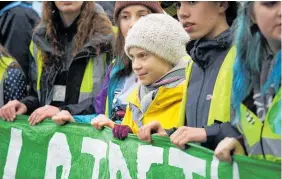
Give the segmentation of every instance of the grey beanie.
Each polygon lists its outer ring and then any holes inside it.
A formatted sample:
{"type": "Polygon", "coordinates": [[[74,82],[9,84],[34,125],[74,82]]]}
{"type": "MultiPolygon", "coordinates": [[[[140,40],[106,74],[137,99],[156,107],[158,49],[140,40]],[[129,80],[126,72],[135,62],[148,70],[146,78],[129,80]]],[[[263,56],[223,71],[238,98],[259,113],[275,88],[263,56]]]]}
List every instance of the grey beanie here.
{"type": "Polygon", "coordinates": [[[179,22],[170,16],[165,14],[150,14],[143,17],[138,20],[129,31],[125,39],[125,51],[128,57],[129,55],[129,49],[133,47],[141,48],[153,54],[158,56],[174,65],[177,64],[180,59],[188,55],[186,51],[186,45],[189,41],[190,37],[179,22]]]}

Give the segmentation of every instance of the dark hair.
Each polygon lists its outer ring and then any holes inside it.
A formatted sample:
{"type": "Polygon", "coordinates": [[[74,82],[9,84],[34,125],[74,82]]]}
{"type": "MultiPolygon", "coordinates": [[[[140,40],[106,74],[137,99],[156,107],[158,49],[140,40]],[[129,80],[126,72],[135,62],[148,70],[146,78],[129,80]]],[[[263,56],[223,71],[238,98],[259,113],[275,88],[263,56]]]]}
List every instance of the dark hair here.
{"type": "MultiPolygon", "coordinates": [[[[77,23],[77,32],[74,37],[75,48],[74,49],[73,56],[76,55],[86,42],[97,34],[108,35],[112,35],[112,26],[111,22],[108,17],[104,14],[100,13],[96,10],[96,6],[95,2],[88,1],[83,3],[81,10],[80,16],[77,23]]],[[[53,46],[51,57],[53,58],[48,58],[46,53],[42,52],[43,56],[43,60],[45,64],[52,62],[50,59],[59,59],[55,57],[59,57],[63,54],[63,49],[62,45],[58,40],[57,34],[58,28],[58,23],[60,22],[59,17],[60,19],[59,11],[54,2],[43,2],[43,16],[40,25],[45,24],[46,26],[46,37],[51,43],[52,48],[53,46]]]]}
{"type": "MultiPolygon", "coordinates": [[[[228,7],[226,10],[225,15],[226,13],[226,20],[229,26],[231,26],[232,25],[234,20],[235,20],[237,16],[237,12],[240,5],[240,3],[238,3],[235,1],[227,1],[229,6],[228,7]]],[[[178,1],[169,1],[171,2],[163,3],[162,2],[162,7],[172,6],[169,8],[170,10],[174,8],[177,9],[180,7],[180,2],[178,1]]],[[[225,1],[223,1],[214,1],[217,3],[221,3],[225,1]]]]}
{"type": "Polygon", "coordinates": [[[120,71],[118,75],[124,76],[128,76],[132,71],[132,64],[130,59],[126,54],[124,50],[125,40],[121,32],[120,27],[120,19],[119,17],[116,23],[117,28],[118,26],[118,31],[113,45],[113,49],[114,55],[116,59],[116,63],[124,66],[124,69],[120,71]]]}
{"type": "Polygon", "coordinates": [[[227,3],[229,4],[229,6],[226,11],[226,20],[229,26],[231,26],[236,18],[237,16],[237,12],[240,5],[240,4],[235,1],[231,1],[227,3]]]}

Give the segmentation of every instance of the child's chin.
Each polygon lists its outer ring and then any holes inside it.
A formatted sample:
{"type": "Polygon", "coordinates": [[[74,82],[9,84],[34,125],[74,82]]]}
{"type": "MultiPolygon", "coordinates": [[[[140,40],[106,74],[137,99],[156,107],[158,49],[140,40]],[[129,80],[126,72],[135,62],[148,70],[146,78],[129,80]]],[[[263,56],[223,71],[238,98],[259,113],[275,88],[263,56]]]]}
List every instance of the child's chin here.
{"type": "Polygon", "coordinates": [[[150,85],[151,83],[147,81],[143,80],[140,80],[140,83],[143,85],[150,85]]]}

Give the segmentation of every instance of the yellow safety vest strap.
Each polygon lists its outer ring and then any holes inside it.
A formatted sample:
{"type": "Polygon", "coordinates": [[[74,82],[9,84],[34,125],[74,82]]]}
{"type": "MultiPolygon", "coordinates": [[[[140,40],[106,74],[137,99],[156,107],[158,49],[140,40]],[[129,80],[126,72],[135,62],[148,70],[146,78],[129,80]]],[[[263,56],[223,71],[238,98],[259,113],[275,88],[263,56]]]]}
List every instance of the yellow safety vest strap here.
{"type": "Polygon", "coordinates": [[[215,120],[221,121],[222,122],[226,122],[230,121],[230,116],[231,94],[232,83],[233,73],[233,66],[236,55],[236,48],[234,45],[229,51],[219,71],[214,88],[211,101],[209,112],[208,122],[207,125],[209,125],[213,124],[215,120]]]}

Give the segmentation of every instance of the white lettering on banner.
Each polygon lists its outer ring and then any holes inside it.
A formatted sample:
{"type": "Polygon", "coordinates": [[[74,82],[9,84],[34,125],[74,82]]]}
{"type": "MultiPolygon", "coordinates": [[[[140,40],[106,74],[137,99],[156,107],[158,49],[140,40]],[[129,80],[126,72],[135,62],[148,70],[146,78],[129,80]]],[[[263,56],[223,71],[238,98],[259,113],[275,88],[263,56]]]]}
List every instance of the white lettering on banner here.
{"type": "Polygon", "coordinates": [[[204,177],[206,177],[206,161],[202,159],[192,156],[178,149],[172,148],[170,148],[169,153],[169,165],[174,166],[179,168],[183,168],[183,171],[186,179],[192,179],[193,177],[193,173],[195,173],[204,177]]]}
{"type": "Polygon", "coordinates": [[[138,171],[137,178],[140,179],[146,179],[146,174],[149,170],[151,166],[152,163],[163,164],[163,148],[159,147],[155,147],[150,145],[140,145],[137,153],[138,154],[137,159],[137,167],[138,171]]]}
{"type": "Polygon", "coordinates": [[[236,162],[233,162],[233,171],[232,169],[233,173],[233,179],[239,179],[239,173],[238,166],[236,162]]]}
{"type": "Polygon", "coordinates": [[[84,137],[83,139],[81,153],[87,153],[92,155],[95,159],[95,161],[93,169],[92,179],[98,179],[99,177],[100,164],[100,160],[106,157],[107,149],[107,145],[106,143],[102,141],[97,139],[93,139],[88,137],[84,137]]]}
{"type": "MultiPolygon", "coordinates": [[[[104,141],[87,137],[83,137],[82,142],[81,153],[84,153],[92,155],[94,159],[94,164],[93,168],[92,179],[98,179],[100,170],[102,171],[100,165],[102,159],[108,160],[109,167],[110,179],[116,179],[119,170],[123,179],[131,179],[130,173],[125,159],[121,151],[120,146],[110,141],[109,145],[104,141]]],[[[69,176],[71,168],[71,161],[72,157],[67,140],[66,135],[57,131],[49,142],[45,173],[45,179],[51,179],[56,178],[58,166],[62,166],[62,170],[61,179],[67,179],[69,176]]],[[[207,161],[188,154],[176,148],[169,148],[168,165],[180,168],[182,169],[186,179],[192,179],[194,173],[206,178],[206,173],[207,161]]],[[[137,152],[137,179],[147,179],[147,173],[151,168],[153,163],[160,165],[163,164],[163,157],[164,150],[163,148],[150,145],[139,145],[137,152]]],[[[22,130],[14,128],[11,128],[11,134],[5,167],[4,168],[3,179],[14,179],[16,176],[19,158],[21,153],[23,143],[22,138],[22,130]]],[[[220,161],[213,155],[213,160],[211,161],[210,178],[214,179],[218,179],[219,169],[220,171],[219,165],[220,161]]],[[[239,173],[238,164],[233,161],[232,168],[232,179],[240,179],[239,173]]]]}
{"type": "Polygon", "coordinates": [[[218,179],[218,172],[219,160],[214,156],[213,155],[213,159],[211,163],[211,178],[214,179],[218,179]]]}
{"type": "Polygon", "coordinates": [[[110,179],[116,179],[117,172],[120,171],[123,179],[131,179],[127,165],[120,149],[119,145],[113,144],[115,143],[110,142],[109,147],[109,163],[110,179]]]}
{"type": "Polygon", "coordinates": [[[56,178],[56,171],[57,167],[62,165],[63,167],[61,178],[64,179],[68,178],[70,172],[71,164],[71,155],[69,147],[67,140],[66,135],[62,133],[56,132],[51,139],[49,143],[48,150],[46,166],[45,175],[45,179],[52,179],[56,178]]]}
{"type": "Polygon", "coordinates": [[[10,179],[15,178],[19,157],[21,151],[22,145],[22,130],[14,128],[11,128],[11,137],[8,151],[6,163],[4,170],[3,179],[10,179]]]}

